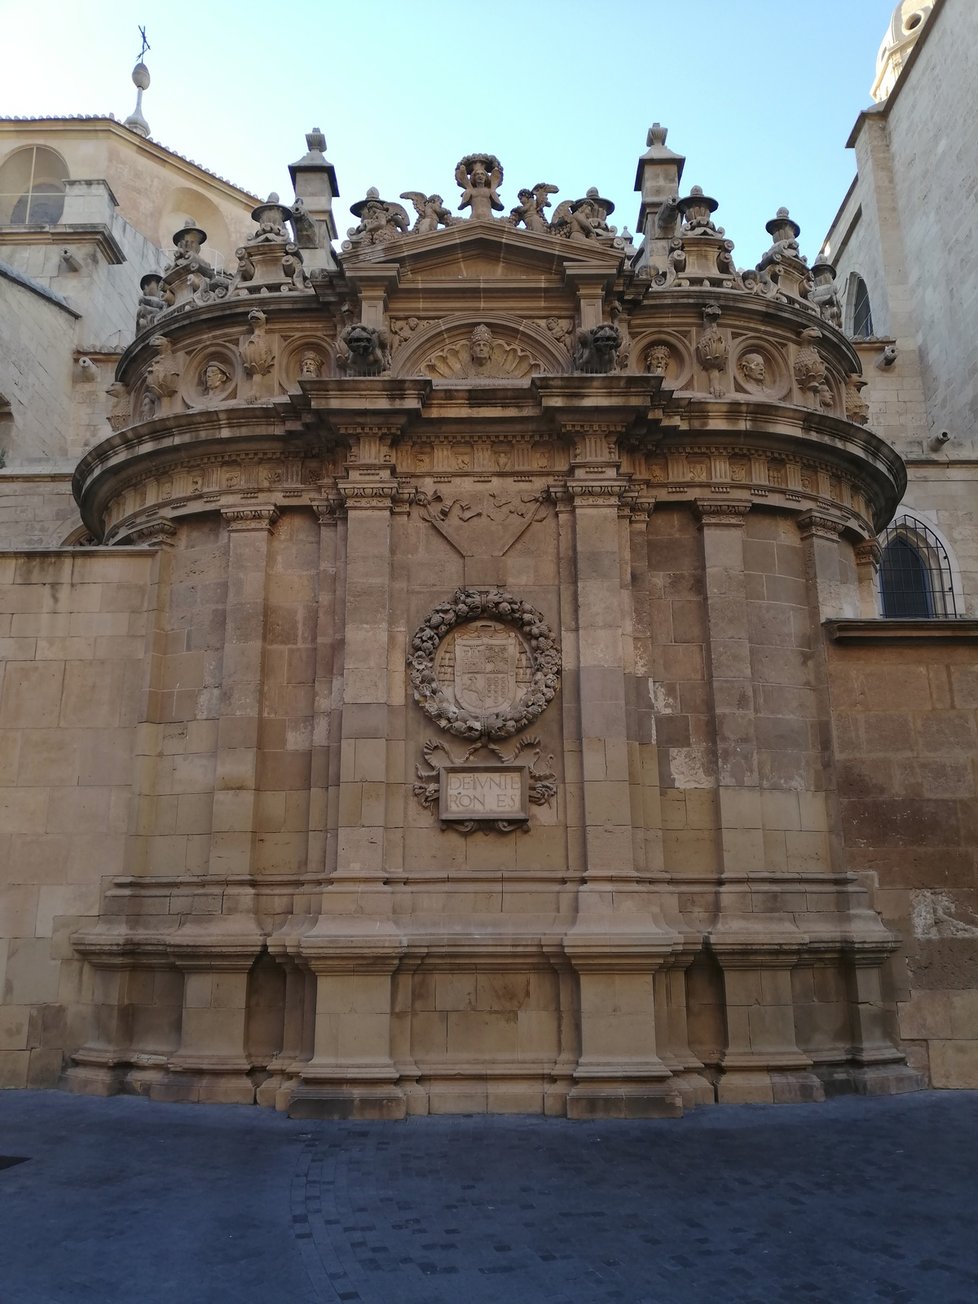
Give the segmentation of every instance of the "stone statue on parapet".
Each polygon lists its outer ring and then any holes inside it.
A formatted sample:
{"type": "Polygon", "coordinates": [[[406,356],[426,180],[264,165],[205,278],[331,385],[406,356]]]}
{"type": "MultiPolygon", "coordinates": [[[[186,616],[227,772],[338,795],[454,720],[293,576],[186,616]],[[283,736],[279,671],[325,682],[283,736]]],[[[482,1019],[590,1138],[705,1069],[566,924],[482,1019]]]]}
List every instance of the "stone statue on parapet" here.
{"type": "Polygon", "coordinates": [[[410,200],[418,215],[411,233],[418,234],[430,234],[437,230],[440,225],[446,227],[452,225],[455,220],[439,194],[426,195],[422,192],[401,192],[400,198],[410,200]]]}
{"type": "Polygon", "coordinates": [[[817,308],[823,320],[838,329],[842,329],[842,308],[835,281],[836,268],[824,258],[818,258],[812,268],[813,283],[808,295],[809,302],[817,308]]]}
{"type": "Polygon", "coordinates": [[[590,187],[583,198],[572,201],[563,201],[556,210],[551,226],[555,233],[566,238],[592,240],[611,243],[618,231],[606,221],[615,208],[614,203],[600,196],[596,187],[590,187]]]}
{"type": "Polygon", "coordinates": [[[136,335],[152,326],[167,306],[161,292],[162,273],[152,272],[144,275],[140,280],[140,295],[138,301],[136,319],[136,335]]]}
{"type": "Polygon", "coordinates": [[[532,189],[524,188],[518,192],[519,204],[511,210],[510,220],[515,227],[522,222],[526,229],[538,233],[548,233],[551,229],[543,211],[550,206],[549,196],[557,193],[559,188],[547,183],[537,183],[532,189]]]}
{"type": "Polygon", "coordinates": [[[497,192],[503,178],[503,169],[498,159],[490,154],[472,154],[466,156],[457,163],[455,173],[456,181],[463,191],[459,209],[470,208],[472,219],[478,221],[491,221],[493,210],[500,211],[504,208],[497,192]]]}
{"type": "Polygon", "coordinates": [[[350,212],[360,220],[357,226],[348,230],[348,239],[342,244],[345,250],[354,250],[384,244],[408,231],[410,224],[406,210],[400,204],[382,200],[376,187],[370,187],[364,199],[351,206],[350,212]]]}

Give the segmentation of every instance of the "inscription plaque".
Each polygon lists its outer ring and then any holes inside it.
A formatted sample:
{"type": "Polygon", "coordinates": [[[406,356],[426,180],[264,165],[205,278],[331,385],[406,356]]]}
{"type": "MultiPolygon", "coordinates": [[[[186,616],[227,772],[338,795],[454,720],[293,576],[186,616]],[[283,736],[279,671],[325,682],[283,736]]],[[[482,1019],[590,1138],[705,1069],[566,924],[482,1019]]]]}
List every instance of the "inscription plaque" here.
{"type": "Polygon", "coordinates": [[[441,767],[439,771],[439,818],[446,821],[498,820],[509,821],[527,820],[529,816],[528,803],[528,768],[524,766],[490,766],[461,765],[441,767]]]}

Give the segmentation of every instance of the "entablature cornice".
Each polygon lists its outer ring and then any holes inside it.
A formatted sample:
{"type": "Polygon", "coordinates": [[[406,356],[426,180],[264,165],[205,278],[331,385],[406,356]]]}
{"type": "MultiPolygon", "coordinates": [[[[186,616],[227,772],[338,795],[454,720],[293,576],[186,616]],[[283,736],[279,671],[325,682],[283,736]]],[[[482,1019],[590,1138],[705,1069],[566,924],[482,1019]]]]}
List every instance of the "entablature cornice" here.
{"type": "Polygon", "coordinates": [[[46,227],[5,225],[0,233],[0,245],[54,245],[60,247],[76,244],[93,246],[104,262],[110,265],[120,265],[126,262],[126,256],[110,228],[106,224],[69,223],[46,227]]]}

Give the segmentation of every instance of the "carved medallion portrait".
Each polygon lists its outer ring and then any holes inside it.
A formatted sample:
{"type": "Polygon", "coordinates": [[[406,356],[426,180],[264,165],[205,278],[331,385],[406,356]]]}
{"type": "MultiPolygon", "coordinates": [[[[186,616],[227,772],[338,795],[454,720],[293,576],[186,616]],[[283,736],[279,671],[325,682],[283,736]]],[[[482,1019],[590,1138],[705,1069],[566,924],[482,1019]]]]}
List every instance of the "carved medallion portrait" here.
{"type": "Polygon", "coordinates": [[[782,397],[788,388],[788,376],[783,357],[776,349],[756,340],[748,340],[740,348],[736,356],[734,367],[735,391],[748,396],[763,399],[782,397]]]}
{"type": "Polygon", "coordinates": [[[538,719],[559,688],[560,656],[557,639],[539,611],[512,595],[499,591],[459,590],[450,601],[435,607],[414,636],[409,662],[414,699],[437,725],[459,736],[472,739],[508,737],[538,719]]]}

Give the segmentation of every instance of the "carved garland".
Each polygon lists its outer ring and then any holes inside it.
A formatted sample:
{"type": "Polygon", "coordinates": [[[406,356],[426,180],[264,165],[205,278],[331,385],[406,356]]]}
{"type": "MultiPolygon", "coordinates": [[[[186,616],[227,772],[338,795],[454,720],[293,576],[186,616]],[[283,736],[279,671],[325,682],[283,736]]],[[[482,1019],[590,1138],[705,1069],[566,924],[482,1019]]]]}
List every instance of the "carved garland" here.
{"type": "Polygon", "coordinates": [[[435,607],[414,635],[408,660],[414,699],[437,726],[461,737],[471,739],[502,738],[512,736],[537,720],[558,691],[560,675],[560,650],[556,636],[539,611],[513,594],[498,590],[457,589],[450,600],[435,607]],[[455,627],[480,618],[496,620],[513,626],[530,657],[529,686],[515,702],[484,714],[467,709],[455,701],[438,680],[436,659],[440,643],[455,627]]]}

